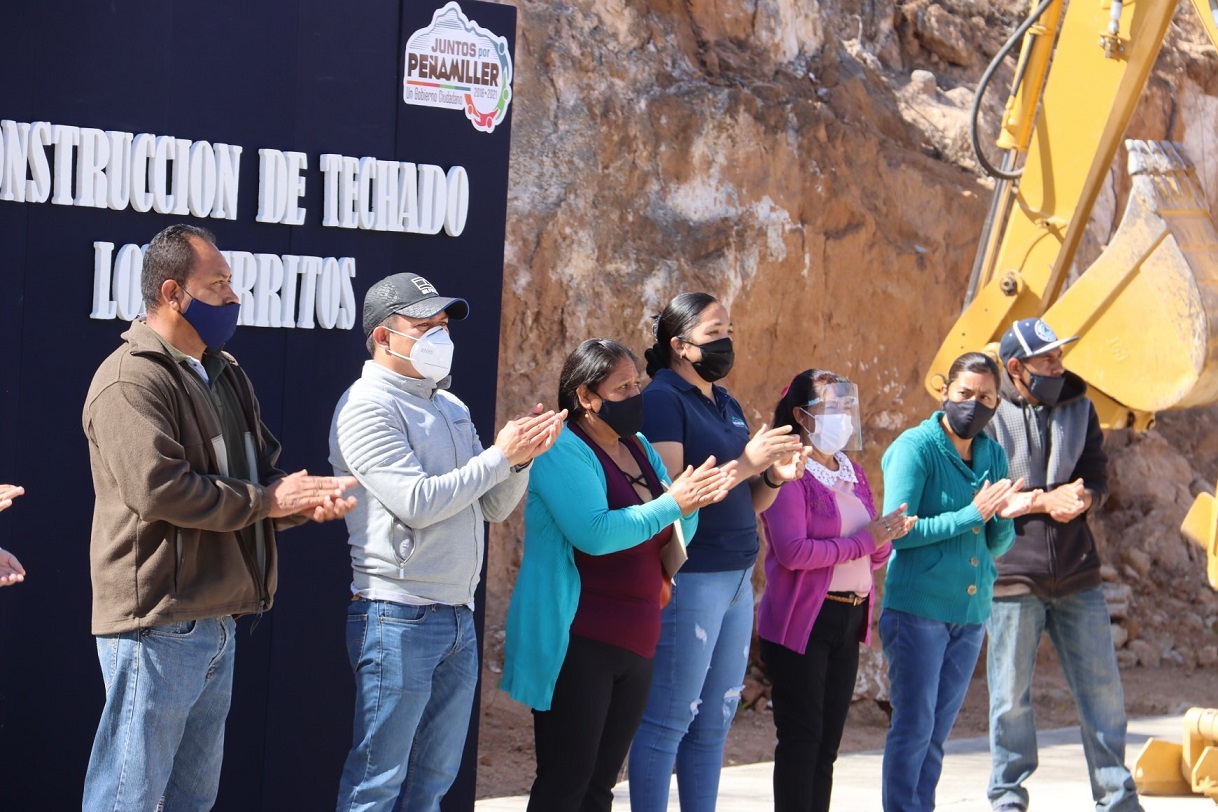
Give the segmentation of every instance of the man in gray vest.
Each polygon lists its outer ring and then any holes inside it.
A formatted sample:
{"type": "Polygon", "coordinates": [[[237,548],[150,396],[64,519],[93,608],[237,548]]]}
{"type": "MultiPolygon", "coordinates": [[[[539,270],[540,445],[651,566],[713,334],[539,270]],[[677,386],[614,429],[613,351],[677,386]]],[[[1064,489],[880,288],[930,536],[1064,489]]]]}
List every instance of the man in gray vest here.
{"type": "Polygon", "coordinates": [[[992,769],[988,792],[993,809],[1005,812],[1028,809],[1029,794],[1023,785],[1038,765],[1035,721],[1030,696],[1037,650],[1044,631],[1049,634],[1078,707],[1093,796],[1098,811],[1131,812],[1141,809],[1132,777],[1125,766],[1126,714],[1106,603],[1101,586],[1100,559],[1085,517],[1107,494],[1107,459],[1098,418],[1082,379],[1064,369],[1062,347],[1078,338],[1059,339],[1044,321],[1033,318],[1016,321],[1001,339],[1000,354],[1005,370],[1001,405],[986,430],[1006,449],[1012,479],[1023,478],[1027,490],[1035,492],[1029,512],[1015,519],[1016,543],[997,563],[998,573],[988,631],[988,675],[992,769]]]}

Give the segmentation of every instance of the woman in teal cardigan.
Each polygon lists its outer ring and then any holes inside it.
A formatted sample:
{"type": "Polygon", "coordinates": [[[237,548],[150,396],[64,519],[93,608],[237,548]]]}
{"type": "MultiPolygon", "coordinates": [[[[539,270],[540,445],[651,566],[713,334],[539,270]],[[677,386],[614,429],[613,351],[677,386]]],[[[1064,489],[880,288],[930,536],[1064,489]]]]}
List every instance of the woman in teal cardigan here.
{"type": "Polygon", "coordinates": [[[1017,494],[1023,483],[1008,480],[1008,462],[1002,447],[981,431],[998,407],[999,369],[988,355],[968,352],[952,364],[942,391],[944,409],[900,435],[882,456],[885,513],[904,503],[918,519],[906,535],[893,541],[894,552],[888,566],[879,628],[888,665],[892,717],[882,762],[882,791],[884,812],[932,810],[943,758],[943,747],[964,699],[979,654],[996,574],[993,561],[1015,542],[1012,518],[1027,507],[1027,494],[1017,494]]]}
{"type": "Polygon", "coordinates": [[[734,482],[734,464],[717,467],[713,458],[670,481],[659,456],[638,430],[642,421],[641,397],[636,360],[625,346],[607,339],[592,339],[581,344],[565,361],[559,384],[559,401],[569,412],[567,424],[551,449],[533,462],[526,507],[523,558],[508,612],[503,687],[513,698],[533,708],[538,771],[530,796],[529,810],[610,809],[612,789],[645,706],[660,623],[661,600],[670,575],[661,564],[661,550],[667,543],[689,541],[697,526],[697,509],[722,499],[734,482]]]}

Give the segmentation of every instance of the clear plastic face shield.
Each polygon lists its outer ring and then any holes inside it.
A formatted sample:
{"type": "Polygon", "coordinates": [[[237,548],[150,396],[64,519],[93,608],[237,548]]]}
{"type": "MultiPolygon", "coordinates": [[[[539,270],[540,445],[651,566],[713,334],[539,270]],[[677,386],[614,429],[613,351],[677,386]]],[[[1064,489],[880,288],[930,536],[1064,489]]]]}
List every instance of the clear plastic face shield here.
{"type": "Polygon", "coordinates": [[[823,454],[831,455],[841,451],[858,451],[862,449],[861,426],[857,386],[852,383],[832,383],[824,386],[822,394],[799,409],[807,436],[812,446],[823,454]]]}

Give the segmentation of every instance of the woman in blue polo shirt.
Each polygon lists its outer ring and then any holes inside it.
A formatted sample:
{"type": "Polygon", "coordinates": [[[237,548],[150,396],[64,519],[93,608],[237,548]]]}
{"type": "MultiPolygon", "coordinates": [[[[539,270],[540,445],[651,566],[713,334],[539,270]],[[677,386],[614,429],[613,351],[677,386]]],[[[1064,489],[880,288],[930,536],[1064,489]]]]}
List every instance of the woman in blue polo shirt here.
{"type": "Polygon", "coordinates": [[[751,438],[740,404],[715,382],[727,375],[734,361],[728,309],[707,293],[686,293],[673,299],[655,321],[655,344],[645,352],[651,384],[643,391],[644,431],[669,471],[680,471],[713,455],[719,461],[737,460],[737,484],[721,502],[701,509],[699,529],[688,547],[689,558],[674,580],[671,601],[662,613],[650,695],[642,723],[629,753],[629,781],[632,812],[659,812],[667,809],[670,782],[675,764],[682,812],[714,810],[724,742],[738,703],[750,647],[754,603],[750,576],[759,549],[756,513],[770,507],[782,482],[802,477],[806,453],[790,427],[767,430],[764,426],[751,438]]]}

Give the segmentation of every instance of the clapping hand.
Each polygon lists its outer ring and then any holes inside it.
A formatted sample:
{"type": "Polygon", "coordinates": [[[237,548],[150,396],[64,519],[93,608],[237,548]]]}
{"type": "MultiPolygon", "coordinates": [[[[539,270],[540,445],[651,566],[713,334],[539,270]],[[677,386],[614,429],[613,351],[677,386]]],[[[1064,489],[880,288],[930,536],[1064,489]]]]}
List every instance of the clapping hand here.
{"type": "Polygon", "coordinates": [[[983,521],[987,522],[1002,510],[1013,496],[1017,495],[1023,486],[1024,482],[1022,478],[1014,482],[1005,478],[993,483],[986,480],[980,490],[976,493],[973,502],[981,515],[983,521]]]}
{"type": "Polygon", "coordinates": [[[12,505],[14,499],[25,492],[24,487],[6,484],[0,484],[0,511],[4,510],[12,505]]]}
{"type": "Polygon", "coordinates": [[[1043,511],[1048,513],[1056,522],[1067,522],[1082,514],[1089,506],[1089,497],[1081,477],[1073,482],[1062,485],[1045,494],[1041,500],[1043,511]]]}
{"type": "Polygon", "coordinates": [[[26,573],[22,565],[12,553],[6,550],[0,549],[0,587],[12,585],[23,581],[26,573]]]}
{"type": "Polygon", "coordinates": [[[668,493],[673,496],[681,510],[682,515],[688,515],[698,509],[722,500],[735,484],[737,477],[737,461],[729,462],[722,466],[715,466],[716,459],[712,456],[696,468],[689,466],[669,486],[668,493]]]}
{"type": "Polygon", "coordinates": [[[908,505],[903,503],[889,513],[875,519],[867,525],[866,530],[873,538],[877,548],[895,539],[905,536],[917,521],[917,517],[904,515],[908,505]]]}
{"type": "Polygon", "coordinates": [[[746,475],[750,476],[759,472],[782,460],[791,460],[793,454],[800,453],[803,447],[798,435],[793,433],[791,426],[783,426],[770,429],[764,423],[746,445],[740,460],[742,467],[746,467],[746,475]]]}
{"type": "Polygon", "coordinates": [[[343,498],[343,492],[359,485],[355,477],[313,476],[302,470],[276,480],[266,488],[267,495],[270,506],[268,514],[272,519],[295,515],[305,516],[318,521],[340,518],[356,505],[355,497],[343,498]]]}
{"type": "MultiPolygon", "coordinates": [[[[0,587],[12,585],[23,581],[26,573],[18,559],[9,551],[0,549],[0,587]]],[[[0,512],[12,505],[14,499],[25,492],[23,487],[6,484],[0,484],[0,512]]]]}
{"type": "Polygon", "coordinates": [[[789,457],[777,461],[770,466],[770,479],[777,483],[798,480],[803,476],[808,459],[812,452],[812,447],[802,447],[797,451],[791,453],[789,457]]]}
{"type": "Polygon", "coordinates": [[[1033,511],[1037,501],[1044,494],[1040,488],[1030,491],[1023,491],[1012,495],[998,512],[999,517],[1006,519],[1012,519],[1026,514],[1033,511]]]}
{"type": "Polygon", "coordinates": [[[567,415],[567,410],[555,411],[543,411],[543,404],[537,403],[528,414],[511,419],[497,434],[494,445],[501,450],[513,466],[521,466],[526,464],[549,449],[557,439],[567,415]]]}

